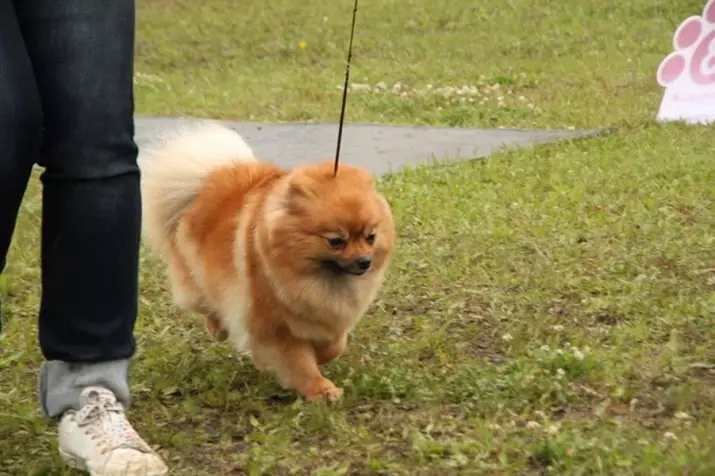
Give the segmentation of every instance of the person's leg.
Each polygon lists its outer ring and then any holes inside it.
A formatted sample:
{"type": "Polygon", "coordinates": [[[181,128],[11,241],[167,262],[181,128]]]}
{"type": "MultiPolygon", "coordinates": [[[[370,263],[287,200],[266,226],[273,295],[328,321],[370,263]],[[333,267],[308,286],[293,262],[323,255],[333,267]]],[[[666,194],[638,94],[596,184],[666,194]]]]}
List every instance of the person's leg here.
{"type": "Polygon", "coordinates": [[[60,419],[60,449],[66,461],[97,474],[159,475],[167,469],[133,430],[122,413],[131,401],[127,379],[128,360],[135,352],[134,330],[138,300],[138,263],[141,215],[139,177],[133,120],[133,60],[135,11],[134,0],[23,0],[16,3],[17,15],[37,80],[43,111],[44,136],[38,162],[47,169],[43,172],[42,295],[39,323],[40,346],[47,361],[40,374],[40,400],[47,417],[60,419]],[[85,429],[93,427],[94,438],[90,439],[85,429]]]}
{"type": "Polygon", "coordinates": [[[137,148],[133,139],[133,55],[134,9],[133,0],[23,0],[16,3],[17,14],[25,43],[31,59],[42,102],[44,135],[38,161],[45,169],[43,176],[42,253],[42,295],[39,322],[40,348],[48,362],[43,372],[46,393],[43,397],[43,409],[53,418],[76,406],[79,393],[87,383],[73,386],[55,376],[89,367],[107,367],[97,371],[105,377],[101,383],[113,391],[125,407],[130,404],[126,378],[126,362],[135,352],[133,332],[137,311],[139,237],[141,214],[137,148]]]}
{"type": "MultiPolygon", "coordinates": [[[[14,9],[11,0],[0,0],[0,274],[4,272],[7,254],[13,235],[18,212],[35,160],[41,137],[41,109],[32,69],[17,22],[14,9]]],[[[2,294],[0,295],[0,332],[3,324],[2,294]]]]}

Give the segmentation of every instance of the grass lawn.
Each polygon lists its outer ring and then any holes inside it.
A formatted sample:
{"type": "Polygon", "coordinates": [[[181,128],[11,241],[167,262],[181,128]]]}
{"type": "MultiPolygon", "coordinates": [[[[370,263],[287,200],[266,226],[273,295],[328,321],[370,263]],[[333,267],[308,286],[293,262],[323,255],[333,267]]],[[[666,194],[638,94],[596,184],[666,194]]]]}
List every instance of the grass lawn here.
{"type": "MultiPolygon", "coordinates": [[[[138,428],[165,456],[177,475],[521,474],[715,474],[715,173],[713,128],[653,123],[662,92],[654,80],[658,63],[670,50],[672,33],[681,20],[701,12],[704,1],[470,0],[385,0],[360,3],[347,121],[536,128],[585,128],[616,125],[620,130],[607,136],[538,147],[452,167],[420,168],[384,178],[380,185],[391,201],[399,230],[399,250],[383,293],[352,339],[347,354],[325,368],[328,375],[347,390],[344,400],[334,407],[305,404],[209,338],[197,317],[182,315],[172,306],[162,270],[148,253],[143,254],[139,350],[132,370],[135,405],[129,413],[138,428]]],[[[145,0],[138,3],[137,109],[140,114],[185,115],[267,121],[337,121],[352,2],[316,0],[232,1],[145,0]]],[[[40,417],[35,398],[36,371],[41,361],[35,324],[39,298],[39,188],[35,180],[25,203],[3,287],[8,294],[8,321],[0,354],[0,475],[66,475],[56,454],[55,428],[40,417]]]]}

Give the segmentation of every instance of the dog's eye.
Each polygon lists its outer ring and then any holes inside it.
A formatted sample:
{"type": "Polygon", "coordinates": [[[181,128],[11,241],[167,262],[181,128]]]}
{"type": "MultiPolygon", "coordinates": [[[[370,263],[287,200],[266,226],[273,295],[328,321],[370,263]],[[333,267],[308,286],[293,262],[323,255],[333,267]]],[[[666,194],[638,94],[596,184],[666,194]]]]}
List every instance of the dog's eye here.
{"type": "Polygon", "coordinates": [[[376,234],[374,233],[370,233],[370,234],[365,237],[367,238],[365,238],[368,244],[374,244],[376,238],[376,234]]]}
{"type": "Polygon", "coordinates": [[[329,238],[328,241],[329,245],[334,249],[341,249],[345,247],[346,245],[346,240],[340,237],[329,238]]]}

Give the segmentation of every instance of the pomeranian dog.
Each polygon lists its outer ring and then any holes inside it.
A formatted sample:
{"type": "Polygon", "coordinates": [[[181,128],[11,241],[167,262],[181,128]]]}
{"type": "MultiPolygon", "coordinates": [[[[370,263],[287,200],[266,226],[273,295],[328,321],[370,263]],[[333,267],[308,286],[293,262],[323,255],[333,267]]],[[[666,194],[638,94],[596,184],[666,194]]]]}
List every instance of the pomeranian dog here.
{"type": "Polygon", "coordinates": [[[180,309],[203,314],[206,329],[219,341],[228,339],[238,352],[249,354],[257,370],[273,372],[283,387],[293,389],[308,400],[341,398],[343,391],[323,375],[319,367],[344,352],[349,335],[376,297],[393,253],[396,237],[390,205],[376,189],[372,176],[364,169],[342,164],[334,177],[332,160],[300,166],[289,172],[256,158],[240,135],[213,122],[179,132],[158,148],[141,153],[140,162],[143,203],[143,232],[147,243],[165,260],[174,301],[180,309]]]}

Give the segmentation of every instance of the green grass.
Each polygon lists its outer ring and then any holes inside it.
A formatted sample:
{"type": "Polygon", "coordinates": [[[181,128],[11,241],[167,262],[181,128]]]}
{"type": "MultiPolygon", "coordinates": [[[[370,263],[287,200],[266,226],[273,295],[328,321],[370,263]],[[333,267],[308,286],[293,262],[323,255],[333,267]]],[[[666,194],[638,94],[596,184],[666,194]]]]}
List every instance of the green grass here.
{"type": "MultiPolygon", "coordinates": [[[[542,128],[619,126],[618,132],[606,136],[543,146],[449,167],[422,167],[382,179],[381,186],[393,205],[399,231],[399,250],[383,294],[353,337],[347,353],[325,370],[347,393],[336,407],[304,404],[207,336],[198,317],[182,315],[172,306],[163,273],[153,256],[143,254],[139,349],[133,368],[134,406],[129,414],[138,428],[165,456],[177,475],[281,474],[638,474],[715,475],[715,175],[713,128],[653,123],[662,92],[653,79],[658,62],[669,52],[672,32],[681,20],[702,10],[702,1],[467,1],[390,0],[360,3],[352,80],[365,85],[350,96],[347,121],[542,128]],[[439,89],[475,85],[456,102],[439,89]],[[395,82],[408,86],[392,93],[395,82]]],[[[352,3],[308,0],[244,1],[210,0],[203,2],[147,0],[140,2],[137,69],[137,107],[140,114],[185,115],[267,121],[336,121],[352,3]]],[[[8,319],[0,360],[0,474],[66,475],[56,454],[55,428],[42,419],[35,401],[36,371],[41,361],[35,324],[39,295],[39,194],[34,180],[24,206],[7,275],[8,319]]]]}

